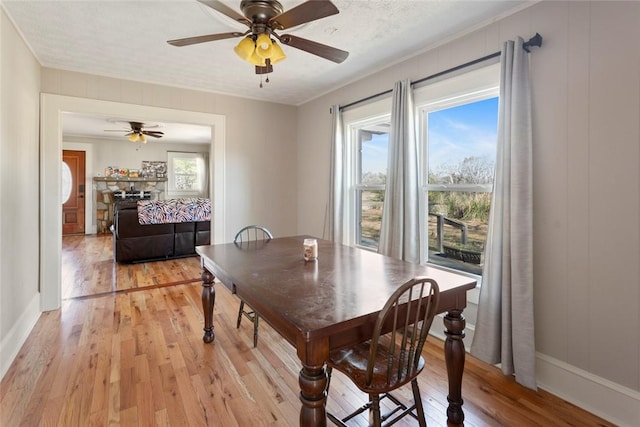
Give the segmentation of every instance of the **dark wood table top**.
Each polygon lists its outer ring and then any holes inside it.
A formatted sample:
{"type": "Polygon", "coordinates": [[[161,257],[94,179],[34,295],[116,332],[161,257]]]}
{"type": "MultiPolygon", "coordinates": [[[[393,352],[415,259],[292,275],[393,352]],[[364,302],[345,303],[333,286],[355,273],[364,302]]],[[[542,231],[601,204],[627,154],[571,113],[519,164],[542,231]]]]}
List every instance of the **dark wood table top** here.
{"type": "Polygon", "coordinates": [[[466,305],[466,290],[476,287],[476,281],[472,278],[434,267],[409,263],[368,251],[318,239],[318,260],[307,262],[303,261],[303,241],[306,235],[273,239],[268,241],[222,244],[196,247],[196,251],[202,258],[204,267],[246,302],[292,344],[297,345],[298,340],[309,341],[338,334],[343,330],[357,328],[359,324],[370,323],[396,288],[413,277],[425,276],[436,280],[440,287],[439,313],[454,309],[463,309],[466,305]]]}

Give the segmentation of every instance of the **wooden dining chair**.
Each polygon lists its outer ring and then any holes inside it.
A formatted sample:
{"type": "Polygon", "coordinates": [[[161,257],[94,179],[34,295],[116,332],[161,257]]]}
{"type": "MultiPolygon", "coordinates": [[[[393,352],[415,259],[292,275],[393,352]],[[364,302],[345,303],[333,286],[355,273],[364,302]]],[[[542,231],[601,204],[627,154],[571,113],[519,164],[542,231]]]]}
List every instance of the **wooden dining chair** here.
{"type": "MultiPolygon", "coordinates": [[[[273,237],[272,233],[265,227],[257,225],[250,225],[244,227],[235,234],[234,243],[239,244],[243,242],[254,241],[264,241],[271,240],[273,237]]],[[[259,317],[252,308],[241,299],[237,321],[237,328],[240,328],[242,317],[246,317],[253,323],[254,329],[253,343],[255,348],[257,346],[258,338],[259,317]]]]}
{"type": "Polygon", "coordinates": [[[426,278],[416,278],[407,282],[397,289],[385,304],[377,319],[372,338],[359,344],[331,352],[327,365],[328,380],[327,387],[328,391],[333,369],[343,373],[362,391],[369,395],[369,402],[362,406],[346,417],[339,419],[332,414],[326,414],[335,425],[346,427],[346,422],[369,409],[373,425],[377,427],[391,425],[408,414],[417,419],[421,427],[426,426],[425,418],[417,378],[423,369],[425,363],[421,353],[438,306],[439,288],[434,280],[426,278]],[[414,401],[413,405],[407,406],[390,393],[409,382],[412,386],[414,401]],[[390,399],[392,409],[383,416],[380,412],[380,403],[381,399],[390,399]],[[411,301],[409,306],[406,301],[411,301]]]}

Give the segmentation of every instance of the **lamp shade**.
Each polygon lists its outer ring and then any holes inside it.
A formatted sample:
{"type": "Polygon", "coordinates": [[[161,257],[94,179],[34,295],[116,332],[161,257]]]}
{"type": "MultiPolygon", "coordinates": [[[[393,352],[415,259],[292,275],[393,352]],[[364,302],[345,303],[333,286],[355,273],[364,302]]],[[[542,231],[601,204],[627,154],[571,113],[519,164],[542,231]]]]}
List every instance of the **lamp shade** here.
{"type": "Polygon", "coordinates": [[[261,33],[257,36],[255,48],[255,51],[257,55],[264,59],[271,57],[273,50],[273,44],[268,34],[265,33],[261,33]]]}
{"type": "Polygon", "coordinates": [[[139,137],[140,142],[145,143],[147,142],[146,138],[144,134],[140,134],[139,137]]]}
{"type": "Polygon", "coordinates": [[[274,40],[272,42],[272,53],[270,57],[270,61],[272,65],[286,58],[286,56],[283,50],[279,44],[274,40]]]}
{"type": "Polygon", "coordinates": [[[139,140],[139,136],[138,133],[133,132],[129,137],[129,140],[132,142],[137,142],[139,140]]]}
{"type": "Polygon", "coordinates": [[[251,37],[244,37],[234,48],[235,53],[242,59],[250,62],[250,58],[254,55],[255,49],[255,43],[251,37]]]}
{"type": "Polygon", "coordinates": [[[258,66],[264,66],[266,65],[265,58],[263,58],[257,54],[257,49],[255,50],[253,54],[248,60],[251,64],[258,66]]]}

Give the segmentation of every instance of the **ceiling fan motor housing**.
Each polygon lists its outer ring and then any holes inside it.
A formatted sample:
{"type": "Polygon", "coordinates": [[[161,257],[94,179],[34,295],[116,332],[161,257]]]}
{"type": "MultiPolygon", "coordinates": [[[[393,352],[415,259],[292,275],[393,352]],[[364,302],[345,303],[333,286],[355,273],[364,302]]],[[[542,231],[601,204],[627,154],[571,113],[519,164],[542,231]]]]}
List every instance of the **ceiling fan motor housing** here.
{"type": "Polygon", "coordinates": [[[284,10],[281,4],[277,1],[273,0],[269,1],[261,0],[243,0],[240,5],[240,7],[245,17],[255,24],[266,24],[270,19],[283,13],[284,10]]]}

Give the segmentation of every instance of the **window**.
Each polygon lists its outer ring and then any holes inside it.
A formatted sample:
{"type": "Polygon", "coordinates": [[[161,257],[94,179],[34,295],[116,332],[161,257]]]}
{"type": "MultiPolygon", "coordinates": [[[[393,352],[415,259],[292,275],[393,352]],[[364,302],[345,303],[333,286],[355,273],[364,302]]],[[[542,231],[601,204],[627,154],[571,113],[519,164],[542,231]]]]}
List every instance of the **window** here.
{"type": "Polygon", "coordinates": [[[378,250],[382,213],[385,191],[387,168],[389,125],[388,116],[358,127],[354,127],[356,156],[356,183],[354,187],[355,193],[354,197],[356,218],[355,239],[356,245],[378,250]]]}
{"type": "Polygon", "coordinates": [[[497,138],[498,95],[497,80],[499,76],[496,67],[487,68],[463,77],[461,82],[454,79],[441,85],[439,98],[427,100],[424,93],[419,98],[423,101],[418,105],[419,135],[422,158],[421,186],[422,190],[422,261],[481,275],[486,241],[496,154],[497,138]]]}
{"type": "MultiPolygon", "coordinates": [[[[481,275],[496,155],[499,64],[494,64],[434,83],[414,90],[420,163],[421,207],[421,261],[440,265],[481,275]]],[[[347,151],[345,158],[346,207],[345,226],[348,244],[377,250],[379,241],[387,172],[391,99],[386,99],[344,112],[343,118],[347,151]]]]}
{"type": "Polygon", "coordinates": [[[342,113],[345,147],[344,168],[344,197],[345,215],[343,219],[344,239],[343,243],[377,251],[379,241],[386,180],[391,98],[385,98],[342,113]]]}
{"type": "Polygon", "coordinates": [[[498,97],[468,102],[462,99],[460,104],[442,109],[424,110],[420,116],[425,128],[426,162],[427,168],[423,178],[423,190],[427,206],[426,234],[428,238],[428,247],[423,250],[429,262],[479,274],[481,273],[491,200],[491,194],[495,165],[498,97]]]}
{"type": "Polygon", "coordinates": [[[64,205],[69,199],[71,195],[73,182],[72,183],[73,177],[70,168],[66,162],[62,161],[61,178],[61,186],[62,204],[64,205]]]}
{"type": "Polygon", "coordinates": [[[202,153],[174,152],[168,152],[168,195],[172,197],[178,196],[199,197],[206,197],[208,192],[207,181],[206,154],[202,153]]]}

